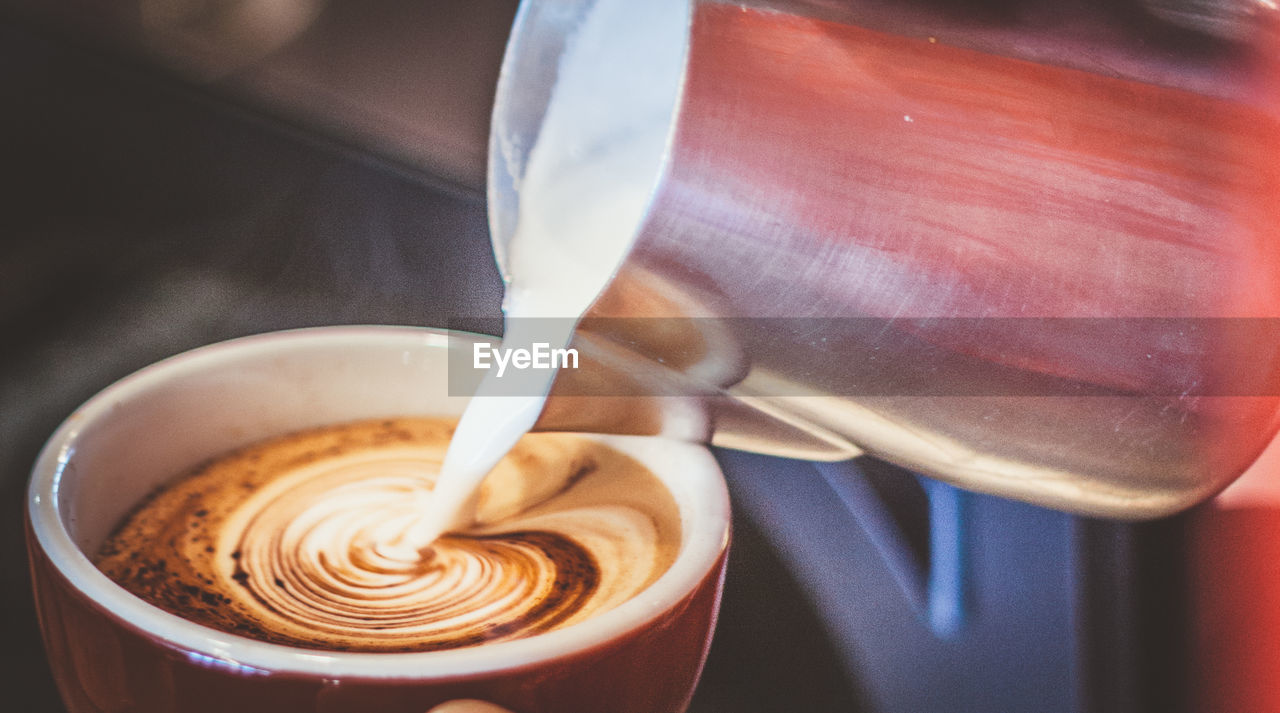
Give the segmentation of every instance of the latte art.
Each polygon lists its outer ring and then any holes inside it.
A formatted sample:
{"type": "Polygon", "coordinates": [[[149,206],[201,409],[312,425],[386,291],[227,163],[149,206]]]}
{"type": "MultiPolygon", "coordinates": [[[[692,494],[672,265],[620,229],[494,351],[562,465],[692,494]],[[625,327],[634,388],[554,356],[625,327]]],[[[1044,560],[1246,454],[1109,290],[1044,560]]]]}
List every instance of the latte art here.
{"type": "Polygon", "coordinates": [[[453,425],[442,421],[403,419],[346,425],[297,434],[227,456],[182,479],[140,507],[109,540],[98,559],[99,568],[128,589],[159,606],[206,625],[268,641],[316,648],[363,651],[424,651],[518,638],[570,625],[616,606],[645,588],[670,565],[679,542],[679,517],[673,500],[652,474],[622,454],[586,439],[556,434],[529,435],[497,468],[474,503],[476,527],[443,537],[421,551],[407,545],[404,535],[425,509],[453,425]]]}

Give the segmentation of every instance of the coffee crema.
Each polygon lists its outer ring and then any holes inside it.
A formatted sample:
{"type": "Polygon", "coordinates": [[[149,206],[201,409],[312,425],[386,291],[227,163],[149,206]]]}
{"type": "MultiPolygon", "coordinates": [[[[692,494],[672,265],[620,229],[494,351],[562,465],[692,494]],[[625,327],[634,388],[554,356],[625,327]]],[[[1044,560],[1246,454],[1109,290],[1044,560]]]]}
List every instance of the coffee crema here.
{"type": "Polygon", "coordinates": [[[573,624],[619,605],[655,581],[674,562],[681,538],[679,509],[663,484],[639,462],[596,441],[565,434],[531,434],[522,439],[486,479],[472,505],[475,524],[465,531],[448,534],[421,551],[406,545],[404,536],[425,510],[455,422],[445,420],[404,418],[335,425],[272,439],[213,460],[156,492],[127,516],[97,554],[96,565],[121,586],[154,605],[202,625],[264,641],[316,649],[395,652],[440,650],[525,637],[573,624]]]}

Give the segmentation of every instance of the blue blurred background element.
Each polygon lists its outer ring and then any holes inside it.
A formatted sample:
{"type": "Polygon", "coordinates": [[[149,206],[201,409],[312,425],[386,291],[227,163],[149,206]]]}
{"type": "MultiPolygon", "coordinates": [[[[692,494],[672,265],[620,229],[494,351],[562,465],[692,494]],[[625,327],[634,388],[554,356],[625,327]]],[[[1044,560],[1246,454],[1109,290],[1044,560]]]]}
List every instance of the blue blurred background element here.
{"type": "MultiPolygon", "coordinates": [[[[500,284],[488,242],[482,183],[487,113],[514,1],[331,3],[282,37],[271,69],[236,67],[213,55],[195,67],[155,62],[172,48],[148,46],[113,20],[79,12],[90,5],[0,1],[0,173],[0,333],[0,684],[8,710],[42,713],[62,710],[42,656],[27,581],[20,515],[27,472],[43,439],[79,403],[109,383],[157,359],[209,342],[274,329],[337,323],[448,324],[452,318],[499,316],[500,284]]],[[[1128,525],[1091,521],[920,481],[913,475],[874,460],[822,466],[726,451],[719,453],[735,499],[735,538],[719,631],[692,712],[873,711],[886,713],[1125,712],[1175,713],[1186,708],[1184,520],[1128,525]]]]}

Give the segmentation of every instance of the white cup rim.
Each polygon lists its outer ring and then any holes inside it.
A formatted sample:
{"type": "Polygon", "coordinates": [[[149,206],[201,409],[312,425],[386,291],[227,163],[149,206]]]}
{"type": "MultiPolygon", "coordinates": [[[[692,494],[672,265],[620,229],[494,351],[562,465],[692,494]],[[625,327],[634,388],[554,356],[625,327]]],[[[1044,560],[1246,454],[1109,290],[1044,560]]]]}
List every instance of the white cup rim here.
{"type": "Polygon", "coordinates": [[[644,591],[616,607],[572,626],[523,639],[450,650],[413,653],[355,653],[312,650],[262,642],[204,627],[167,612],[132,595],[100,572],[74,541],[59,511],[60,486],[80,433],[90,424],[107,416],[113,404],[188,372],[207,368],[230,356],[252,351],[268,354],[293,345],[360,339],[404,344],[406,348],[446,349],[450,338],[486,338],[447,330],[417,327],[358,326],[309,328],[254,335],[202,347],[162,360],[118,381],[89,399],[60,425],[38,456],[27,492],[27,511],[35,541],[54,567],[82,595],[128,625],[210,667],[221,667],[243,675],[290,674],[330,678],[409,679],[420,681],[511,671],[588,651],[642,628],[696,590],[726,551],[729,531],[729,500],[718,464],[705,446],[653,437],[593,436],[641,461],[667,484],[697,490],[685,499],[677,496],[687,534],[680,553],[672,567],[644,591]],[[692,502],[697,502],[697,518],[688,517],[692,502]]]}

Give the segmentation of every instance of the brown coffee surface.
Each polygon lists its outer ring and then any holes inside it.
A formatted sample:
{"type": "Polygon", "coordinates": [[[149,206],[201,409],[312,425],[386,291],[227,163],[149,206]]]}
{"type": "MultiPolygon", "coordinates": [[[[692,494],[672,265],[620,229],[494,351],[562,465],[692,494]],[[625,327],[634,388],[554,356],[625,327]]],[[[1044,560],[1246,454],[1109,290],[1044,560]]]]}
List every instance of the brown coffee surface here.
{"type": "Polygon", "coordinates": [[[657,579],[675,559],[681,536],[678,507],[663,484],[639,462],[603,444],[568,434],[529,434],[488,477],[475,504],[476,526],[438,539],[427,551],[406,550],[397,539],[422,513],[455,423],[439,419],[400,418],[335,425],[272,439],[214,459],[152,494],[122,521],[95,558],[100,569],[125,589],[160,608],[206,626],[263,641],[324,650],[401,652],[446,649],[525,637],[577,623],[629,599],[657,579]]]}

